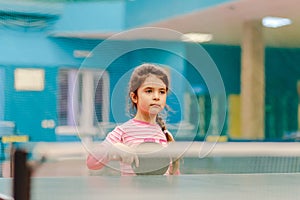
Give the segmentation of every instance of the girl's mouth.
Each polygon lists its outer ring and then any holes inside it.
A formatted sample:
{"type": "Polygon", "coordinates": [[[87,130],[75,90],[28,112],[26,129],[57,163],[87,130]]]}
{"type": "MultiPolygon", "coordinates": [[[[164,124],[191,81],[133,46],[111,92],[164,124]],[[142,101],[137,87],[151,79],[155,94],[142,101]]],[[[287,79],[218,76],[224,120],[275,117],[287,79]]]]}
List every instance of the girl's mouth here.
{"type": "Polygon", "coordinates": [[[160,105],[158,104],[150,104],[151,107],[160,107],[160,105]]]}

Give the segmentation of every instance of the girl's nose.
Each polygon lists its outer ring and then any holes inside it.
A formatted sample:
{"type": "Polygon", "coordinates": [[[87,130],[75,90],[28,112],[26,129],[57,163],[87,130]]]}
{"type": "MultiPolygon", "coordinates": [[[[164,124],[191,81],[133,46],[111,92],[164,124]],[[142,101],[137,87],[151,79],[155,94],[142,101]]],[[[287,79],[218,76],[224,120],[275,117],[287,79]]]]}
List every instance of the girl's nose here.
{"type": "Polygon", "coordinates": [[[159,94],[159,92],[154,92],[153,95],[153,99],[155,100],[159,100],[160,99],[159,94]]]}

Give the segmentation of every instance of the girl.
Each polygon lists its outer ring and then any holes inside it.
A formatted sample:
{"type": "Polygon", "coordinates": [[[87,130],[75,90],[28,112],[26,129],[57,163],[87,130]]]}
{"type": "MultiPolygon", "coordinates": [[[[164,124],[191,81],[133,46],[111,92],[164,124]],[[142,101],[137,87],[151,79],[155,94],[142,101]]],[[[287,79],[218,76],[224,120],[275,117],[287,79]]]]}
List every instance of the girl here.
{"type": "MultiPolygon", "coordinates": [[[[109,133],[104,141],[93,151],[89,155],[87,159],[87,165],[89,169],[100,169],[111,160],[117,160],[121,161],[121,171],[122,175],[134,175],[131,165],[133,162],[138,168],[139,161],[134,149],[140,144],[152,142],[166,146],[169,142],[173,142],[174,140],[171,134],[167,130],[160,113],[166,107],[166,100],[169,87],[169,79],[165,71],[157,65],[151,64],[142,64],[134,70],[131,76],[129,84],[129,94],[131,105],[132,103],[131,109],[133,118],[123,124],[116,127],[113,131],[109,133]]],[[[179,165],[177,161],[171,163],[169,168],[167,174],[179,174],[179,165]]]]}

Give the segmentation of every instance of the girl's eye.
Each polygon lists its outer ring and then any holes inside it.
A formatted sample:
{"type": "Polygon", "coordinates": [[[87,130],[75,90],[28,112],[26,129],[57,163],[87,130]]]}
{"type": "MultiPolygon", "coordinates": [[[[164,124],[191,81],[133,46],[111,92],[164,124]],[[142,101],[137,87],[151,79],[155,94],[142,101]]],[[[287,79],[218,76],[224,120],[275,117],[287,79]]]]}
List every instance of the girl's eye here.
{"type": "Polygon", "coordinates": [[[149,89],[144,92],[148,93],[151,93],[152,91],[153,90],[149,89]]]}
{"type": "Polygon", "coordinates": [[[161,94],[165,94],[167,92],[163,91],[160,91],[161,94]]]}

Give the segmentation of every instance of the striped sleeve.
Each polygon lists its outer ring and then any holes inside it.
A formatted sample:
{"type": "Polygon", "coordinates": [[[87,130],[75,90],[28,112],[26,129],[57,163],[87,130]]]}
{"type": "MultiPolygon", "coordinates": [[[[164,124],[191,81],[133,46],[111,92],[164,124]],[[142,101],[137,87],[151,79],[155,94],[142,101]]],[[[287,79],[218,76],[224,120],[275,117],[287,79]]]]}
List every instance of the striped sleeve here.
{"type": "Polygon", "coordinates": [[[121,126],[117,126],[114,130],[109,133],[106,138],[106,141],[110,142],[111,144],[120,143],[123,141],[122,137],[124,133],[124,131],[119,127],[121,126]]]}

